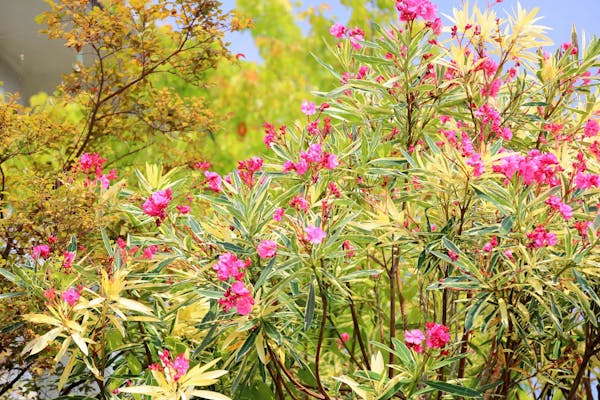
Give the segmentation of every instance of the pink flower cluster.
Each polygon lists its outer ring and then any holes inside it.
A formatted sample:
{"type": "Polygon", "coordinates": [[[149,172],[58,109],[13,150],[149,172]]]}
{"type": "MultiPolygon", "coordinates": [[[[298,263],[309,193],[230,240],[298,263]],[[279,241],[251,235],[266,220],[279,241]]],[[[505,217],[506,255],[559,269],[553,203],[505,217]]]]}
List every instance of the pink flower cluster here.
{"type": "MultiPolygon", "coordinates": [[[[110,185],[110,180],[113,180],[117,178],[117,172],[114,168],[107,174],[103,174],[102,167],[107,160],[103,158],[97,153],[84,153],[80,157],[77,169],[86,174],[90,174],[93,173],[98,181],[100,181],[101,185],[103,189],[107,189],[110,185]]],[[[91,183],[89,180],[87,184],[91,183]]]]}
{"type": "Polygon", "coordinates": [[[46,244],[41,244],[33,247],[32,252],[32,258],[35,260],[40,259],[38,258],[47,259],[50,255],[50,246],[46,244]]]}
{"type": "Polygon", "coordinates": [[[160,222],[165,219],[167,215],[167,208],[169,203],[172,199],[172,190],[169,188],[165,190],[160,190],[153,193],[150,196],[145,202],[142,207],[144,213],[150,216],[157,217],[160,222]]]}
{"type": "Polygon", "coordinates": [[[510,128],[500,126],[501,122],[501,117],[499,112],[492,105],[485,104],[481,107],[475,111],[475,116],[481,118],[483,126],[489,125],[491,132],[495,133],[499,137],[507,141],[512,140],[512,132],[510,128]]]}
{"type": "Polygon", "coordinates": [[[449,329],[446,325],[438,324],[429,321],[426,325],[426,330],[425,334],[419,329],[409,330],[405,331],[405,342],[408,348],[412,349],[417,353],[424,353],[423,340],[426,346],[431,349],[440,349],[445,347],[450,340],[449,329]]]}
{"type": "Polygon", "coordinates": [[[235,281],[227,290],[223,298],[219,299],[218,302],[223,308],[226,313],[228,311],[235,306],[239,315],[247,315],[252,311],[252,307],[255,303],[251,293],[245,286],[243,282],[239,281],[235,281]]]}
{"type": "Polygon", "coordinates": [[[148,366],[150,370],[160,371],[164,372],[168,380],[171,379],[176,382],[183,376],[186,374],[189,369],[189,359],[186,358],[184,354],[179,354],[172,362],[171,360],[169,351],[165,349],[161,352],[158,353],[161,363],[162,364],[155,363],[148,366]]]}
{"type": "Polygon", "coordinates": [[[265,131],[265,135],[263,141],[267,148],[271,148],[272,143],[276,142],[285,135],[287,127],[283,125],[279,127],[279,131],[276,130],[274,126],[266,122],[264,124],[265,131]]]}
{"type": "Polygon", "coordinates": [[[76,289],[73,286],[66,291],[62,294],[62,299],[72,307],[79,300],[80,296],[80,292],[76,289]]]}
{"type": "Polygon", "coordinates": [[[301,105],[301,110],[304,114],[308,116],[316,114],[316,107],[314,102],[309,102],[306,100],[304,100],[301,105]]]}
{"type": "Polygon", "coordinates": [[[576,173],[574,181],[575,185],[580,189],[588,189],[594,187],[600,187],[600,177],[597,175],[589,173],[584,173],[580,171],[576,173]]]}
{"type": "Polygon", "coordinates": [[[542,153],[538,150],[534,149],[529,152],[527,156],[524,157],[516,153],[510,153],[503,157],[498,165],[493,165],[493,171],[503,174],[509,181],[513,177],[515,173],[521,178],[526,185],[530,185],[534,182],[540,185],[546,184],[552,186],[558,185],[559,181],[556,174],[562,170],[555,155],[551,153],[542,153]]]}
{"type": "Polygon", "coordinates": [[[69,273],[71,271],[75,256],[75,252],[68,251],[64,251],[63,254],[63,259],[62,266],[65,270],[66,273],[69,273]]]}
{"type": "Polygon", "coordinates": [[[277,253],[277,243],[271,240],[264,240],[258,245],[257,250],[258,255],[259,254],[260,258],[265,259],[274,258],[277,253]]]}
{"type": "Polygon", "coordinates": [[[528,233],[527,236],[531,241],[528,245],[528,247],[533,248],[539,248],[556,245],[557,243],[557,238],[555,234],[547,231],[541,224],[533,231],[528,233]]]}
{"type": "Polygon", "coordinates": [[[350,43],[355,50],[359,50],[363,47],[361,43],[364,39],[365,32],[361,28],[357,27],[351,29],[339,23],[335,23],[330,29],[330,33],[334,36],[339,39],[346,37],[350,40],[350,43]]]}
{"type": "Polygon", "coordinates": [[[245,286],[243,281],[244,271],[250,264],[250,260],[242,261],[235,254],[229,253],[225,253],[220,256],[218,262],[212,267],[217,273],[218,280],[227,281],[231,278],[235,279],[230,288],[228,288],[223,298],[219,299],[218,302],[226,312],[236,306],[238,314],[243,315],[250,314],[254,300],[251,293],[245,286]]]}
{"type": "Polygon", "coordinates": [[[263,165],[263,160],[259,157],[254,156],[250,159],[238,162],[238,166],[237,170],[239,175],[242,180],[248,187],[252,187],[254,184],[254,173],[260,171],[263,165]]]}
{"type": "Polygon", "coordinates": [[[401,21],[412,21],[420,17],[427,21],[433,21],[436,19],[437,11],[437,7],[428,0],[400,0],[396,2],[396,8],[400,14],[399,16],[401,21]]]}
{"type": "Polygon", "coordinates": [[[218,173],[209,171],[205,171],[204,173],[206,180],[209,189],[217,193],[223,192],[222,191],[222,179],[220,175],[218,173]]]}
{"type": "Polygon", "coordinates": [[[314,225],[309,225],[304,228],[304,230],[306,234],[306,240],[314,244],[319,244],[325,239],[326,235],[326,234],[321,228],[313,226],[314,225]]]}
{"type": "Polygon", "coordinates": [[[341,333],[339,338],[337,340],[338,345],[338,349],[342,349],[342,348],[344,345],[344,343],[348,342],[350,338],[350,335],[346,332],[342,332],[344,333],[341,333]]]}
{"type": "Polygon", "coordinates": [[[545,203],[547,204],[554,210],[559,212],[565,220],[569,220],[573,216],[573,212],[571,207],[567,204],[563,203],[559,197],[552,195],[545,203]]]}
{"type": "Polygon", "coordinates": [[[311,144],[307,150],[300,153],[300,160],[295,163],[289,160],[284,162],[283,167],[283,173],[294,171],[300,175],[304,175],[311,168],[316,171],[323,168],[330,170],[335,169],[339,164],[336,155],[323,151],[321,146],[319,143],[311,144]]]}
{"type": "Polygon", "coordinates": [[[226,281],[232,276],[235,280],[239,280],[243,278],[244,274],[243,270],[251,264],[249,260],[244,261],[239,259],[235,254],[231,253],[225,253],[220,256],[218,262],[212,267],[217,273],[218,279],[222,281],[226,281]]]}

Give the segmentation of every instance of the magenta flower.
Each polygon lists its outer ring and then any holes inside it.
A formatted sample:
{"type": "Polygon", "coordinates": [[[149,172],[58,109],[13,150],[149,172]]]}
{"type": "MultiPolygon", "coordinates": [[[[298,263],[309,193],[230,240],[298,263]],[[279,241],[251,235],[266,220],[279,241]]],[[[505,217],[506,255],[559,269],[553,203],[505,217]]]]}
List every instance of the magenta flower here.
{"type": "Polygon", "coordinates": [[[346,332],[342,332],[344,333],[341,333],[339,338],[337,340],[338,345],[338,349],[342,349],[344,343],[348,342],[350,338],[350,335],[346,332]]]}
{"type": "Polygon", "coordinates": [[[172,369],[174,369],[175,373],[173,377],[174,381],[177,381],[188,371],[189,367],[189,359],[186,358],[184,354],[179,354],[171,364],[172,369]]]}
{"type": "Polygon", "coordinates": [[[452,261],[457,261],[459,258],[459,254],[458,254],[452,250],[449,250],[448,252],[448,256],[451,260],[452,261]]]}
{"type": "Polygon", "coordinates": [[[304,230],[306,234],[306,239],[310,242],[314,244],[318,244],[322,242],[325,238],[326,234],[323,230],[318,227],[312,226],[313,225],[308,225],[308,226],[304,228],[304,230]]]}
{"type": "Polygon", "coordinates": [[[218,262],[212,267],[217,273],[218,280],[225,281],[232,277],[236,280],[242,279],[244,273],[243,270],[249,265],[249,261],[245,262],[237,258],[236,254],[229,253],[225,253],[220,256],[218,262]]]}
{"type": "Polygon", "coordinates": [[[450,340],[449,329],[447,326],[430,322],[426,323],[426,343],[427,347],[434,349],[439,349],[445,347],[450,340]]]}
{"type": "Polygon", "coordinates": [[[284,216],[285,210],[282,208],[278,208],[274,211],[273,216],[273,220],[278,221],[278,222],[282,220],[283,214],[284,216]]]}
{"type": "Polygon", "coordinates": [[[249,187],[252,187],[254,184],[254,173],[258,171],[262,168],[263,164],[263,160],[259,157],[253,157],[253,158],[243,161],[238,162],[238,173],[243,182],[249,187]]]}
{"type": "Polygon", "coordinates": [[[94,172],[98,176],[102,174],[101,171],[103,165],[107,160],[103,158],[97,153],[83,153],[80,158],[78,167],[81,171],[85,173],[89,173],[94,172]]]}
{"type": "Polygon", "coordinates": [[[577,172],[576,176],[574,181],[576,186],[580,189],[588,189],[592,187],[596,187],[600,186],[600,176],[592,174],[588,174],[581,172],[577,172]]]}
{"type": "Polygon", "coordinates": [[[534,231],[527,234],[527,237],[532,241],[528,245],[528,247],[535,248],[539,248],[556,245],[557,241],[557,238],[555,234],[547,231],[542,225],[539,225],[534,231]]]}
{"type": "Polygon", "coordinates": [[[69,271],[72,267],[73,261],[74,263],[75,252],[65,251],[63,253],[63,258],[62,267],[66,269],[65,270],[69,271]]]}
{"type": "Polygon", "coordinates": [[[584,129],[584,133],[586,137],[593,137],[597,135],[600,129],[598,122],[595,120],[590,119],[587,122],[584,129]]]}
{"type": "Polygon", "coordinates": [[[294,196],[290,202],[289,204],[291,208],[292,207],[293,207],[300,211],[308,211],[310,207],[310,205],[306,199],[301,196],[294,196]]]}
{"type": "Polygon", "coordinates": [[[264,240],[259,244],[257,248],[257,252],[262,259],[267,259],[271,258],[275,256],[277,252],[277,243],[273,241],[269,240],[264,240]]]}
{"type": "Polygon", "coordinates": [[[41,244],[41,245],[34,246],[32,252],[32,257],[35,261],[39,258],[45,259],[49,257],[50,253],[50,248],[49,246],[45,244],[41,244]]]}
{"type": "Polygon", "coordinates": [[[204,175],[205,175],[210,190],[212,190],[218,193],[222,192],[222,179],[220,175],[218,173],[209,171],[205,171],[204,175]]]}
{"type": "Polygon", "coordinates": [[[165,220],[167,213],[167,208],[169,203],[172,199],[172,190],[169,188],[165,190],[160,190],[153,193],[150,196],[145,202],[142,207],[144,213],[150,216],[157,217],[161,220],[165,220]]]}
{"type": "Polygon", "coordinates": [[[149,260],[153,260],[154,255],[158,249],[158,246],[156,245],[152,245],[148,247],[143,249],[143,253],[142,257],[149,260]]]}
{"type": "Polygon", "coordinates": [[[176,209],[182,214],[188,214],[190,211],[190,206],[178,205],[177,204],[176,209]]]}
{"type": "Polygon", "coordinates": [[[66,302],[71,306],[72,306],[77,302],[80,297],[80,293],[74,288],[72,287],[65,291],[62,295],[62,299],[66,302]]]}
{"type": "Polygon", "coordinates": [[[560,198],[556,196],[551,196],[545,203],[549,205],[554,210],[560,212],[564,219],[566,220],[570,219],[573,215],[572,208],[568,205],[562,202],[560,198]]]}
{"type": "Polygon", "coordinates": [[[424,351],[422,343],[425,339],[425,335],[423,333],[420,329],[415,329],[411,330],[405,330],[405,342],[407,347],[414,350],[417,353],[421,353],[424,351]]]}
{"type": "Polygon", "coordinates": [[[309,102],[305,100],[302,103],[301,108],[302,112],[306,115],[308,116],[313,115],[316,113],[316,107],[314,102],[309,102]]]}
{"type": "Polygon", "coordinates": [[[343,24],[337,23],[336,23],[331,27],[329,32],[334,36],[339,39],[343,38],[343,37],[346,32],[346,28],[343,24]]]}
{"type": "Polygon", "coordinates": [[[347,240],[345,240],[342,245],[343,249],[346,250],[346,257],[348,258],[352,258],[355,254],[355,247],[347,240]]]}
{"type": "Polygon", "coordinates": [[[252,307],[255,303],[250,291],[245,286],[243,282],[236,280],[226,292],[223,297],[217,301],[221,305],[225,312],[229,311],[231,308],[236,307],[239,315],[248,315],[251,311],[252,307]]]}
{"type": "Polygon", "coordinates": [[[396,7],[400,14],[400,21],[410,21],[414,20],[419,17],[420,17],[427,21],[432,21],[435,19],[437,12],[437,7],[428,0],[400,0],[396,2],[396,7]]]}

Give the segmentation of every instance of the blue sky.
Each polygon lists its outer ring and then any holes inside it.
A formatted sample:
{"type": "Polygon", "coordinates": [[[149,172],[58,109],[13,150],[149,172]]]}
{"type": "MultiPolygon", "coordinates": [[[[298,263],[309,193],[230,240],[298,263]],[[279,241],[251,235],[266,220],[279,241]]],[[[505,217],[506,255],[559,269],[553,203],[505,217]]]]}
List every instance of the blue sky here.
{"type": "MultiPolygon", "coordinates": [[[[571,28],[574,23],[579,33],[584,30],[589,37],[593,34],[599,35],[600,15],[600,0],[519,0],[522,6],[529,10],[535,7],[539,7],[538,16],[545,17],[537,23],[552,28],[548,36],[558,45],[566,41],[570,41],[571,28]]],[[[247,61],[260,61],[259,56],[249,32],[230,34],[226,39],[231,43],[230,50],[234,53],[245,53],[247,61]]],[[[338,0],[303,0],[294,2],[300,5],[299,9],[305,9],[311,6],[317,6],[324,3],[332,8],[325,14],[335,21],[345,23],[349,17],[349,10],[340,4],[338,0]]],[[[440,14],[451,14],[452,8],[461,6],[462,0],[436,0],[432,1],[437,5],[440,14]]],[[[506,0],[495,6],[500,17],[504,15],[503,9],[509,11],[516,8],[517,0],[506,0]]],[[[235,5],[235,0],[222,0],[224,9],[231,10],[235,5]]],[[[476,3],[483,9],[487,4],[488,0],[481,0],[476,3]]],[[[445,23],[449,22],[443,17],[445,23]]]]}

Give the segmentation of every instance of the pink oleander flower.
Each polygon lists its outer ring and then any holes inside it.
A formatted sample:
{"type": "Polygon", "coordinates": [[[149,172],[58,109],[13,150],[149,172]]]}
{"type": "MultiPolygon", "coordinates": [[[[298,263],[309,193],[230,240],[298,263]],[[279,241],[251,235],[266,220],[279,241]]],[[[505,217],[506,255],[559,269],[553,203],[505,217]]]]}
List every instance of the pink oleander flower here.
{"type": "Polygon", "coordinates": [[[123,239],[119,237],[116,242],[117,242],[118,247],[121,249],[126,249],[127,245],[126,241],[123,239]]]}
{"type": "Polygon", "coordinates": [[[32,257],[35,261],[36,260],[40,258],[45,259],[49,257],[50,255],[50,248],[49,246],[45,244],[40,244],[42,245],[37,245],[33,247],[32,253],[32,257]]]}
{"type": "Polygon", "coordinates": [[[449,330],[447,326],[430,322],[426,323],[426,344],[428,348],[435,349],[440,349],[446,346],[450,339],[449,330]]]}
{"type": "Polygon", "coordinates": [[[424,351],[422,343],[425,339],[425,335],[423,333],[420,329],[415,329],[411,330],[405,330],[405,344],[409,349],[413,349],[415,352],[420,354],[424,351]]]}
{"type": "Polygon", "coordinates": [[[396,2],[396,7],[400,14],[400,21],[411,21],[416,19],[420,17],[427,21],[433,21],[436,17],[437,11],[437,7],[428,0],[400,0],[396,2]]]}
{"type": "Polygon", "coordinates": [[[342,333],[341,333],[339,338],[337,340],[338,345],[338,349],[342,349],[342,348],[344,345],[344,343],[348,342],[350,338],[350,336],[348,333],[344,332],[342,333]]]}
{"type": "Polygon", "coordinates": [[[211,163],[207,161],[199,161],[195,163],[194,163],[193,167],[198,170],[205,171],[211,168],[211,163]]]}
{"type": "Polygon", "coordinates": [[[302,103],[301,107],[301,111],[306,115],[308,116],[313,115],[316,113],[316,107],[314,102],[309,102],[305,100],[302,103]]]}
{"type": "Polygon", "coordinates": [[[103,165],[107,160],[103,158],[97,153],[85,153],[80,156],[78,167],[82,172],[87,173],[94,173],[97,175],[101,175],[101,170],[103,165]]]}
{"type": "Polygon", "coordinates": [[[238,162],[238,173],[243,182],[249,187],[252,187],[254,184],[254,173],[260,171],[263,165],[263,160],[259,157],[253,157],[250,159],[238,162]]]}
{"type": "Polygon", "coordinates": [[[330,191],[333,195],[334,197],[339,198],[341,197],[341,193],[339,189],[335,183],[334,182],[330,182],[328,186],[328,187],[330,191]]]}
{"type": "Polygon", "coordinates": [[[513,254],[512,250],[509,249],[504,252],[504,253],[507,258],[512,261],[514,261],[515,260],[513,254]]]}
{"type": "Polygon", "coordinates": [[[470,158],[466,160],[466,164],[473,167],[473,175],[474,177],[478,177],[482,175],[485,170],[485,166],[482,160],[481,159],[481,155],[478,153],[473,153],[470,158]]]}
{"type": "Polygon", "coordinates": [[[277,251],[277,243],[273,241],[269,240],[264,240],[259,244],[257,248],[257,252],[262,259],[267,259],[272,258],[276,255],[277,251]]]}
{"type": "Polygon", "coordinates": [[[354,49],[355,50],[360,50],[362,47],[362,43],[360,42],[364,41],[364,37],[365,33],[361,28],[357,27],[356,27],[351,30],[348,30],[347,33],[351,45],[354,49]]]}
{"type": "Polygon", "coordinates": [[[545,203],[547,204],[554,210],[559,212],[563,217],[566,220],[570,219],[573,215],[572,208],[568,205],[562,202],[559,197],[552,195],[545,203]]]}
{"type": "Polygon", "coordinates": [[[592,226],[592,222],[590,221],[576,221],[574,224],[575,229],[577,230],[580,236],[584,239],[588,237],[588,231],[591,226],[592,226]]]}
{"type": "Polygon", "coordinates": [[[150,216],[157,217],[161,220],[165,219],[167,215],[167,208],[169,203],[172,199],[172,190],[169,188],[165,190],[160,190],[153,193],[150,196],[145,202],[142,207],[144,213],[150,216]]]}
{"type": "Polygon", "coordinates": [[[324,155],[321,163],[324,168],[330,170],[335,169],[339,164],[338,160],[336,155],[328,153],[324,153],[324,155]]]}
{"type": "Polygon", "coordinates": [[[57,295],[55,290],[54,288],[50,288],[44,291],[44,297],[49,300],[51,301],[55,299],[57,295]]]}
{"type": "Polygon", "coordinates": [[[487,85],[482,88],[481,91],[482,96],[487,97],[487,96],[492,97],[497,97],[498,94],[501,87],[502,82],[501,78],[497,78],[487,85]]]}
{"type": "Polygon", "coordinates": [[[498,241],[496,236],[493,236],[492,239],[483,246],[482,251],[486,252],[490,252],[498,245],[498,241]]]}
{"type": "Polygon", "coordinates": [[[318,227],[312,226],[313,225],[308,225],[308,226],[304,228],[304,230],[306,234],[306,239],[310,242],[314,244],[318,244],[322,242],[325,238],[326,234],[323,230],[318,227]]]}
{"type": "Polygon", "coordinates": [[[346,32],[346,28],[343,24],[337,23],[336,23],[331,27],[329,32],[335,37],[341,40],[346,32]]]}
{"type": "Polygon", "coordinates": [[[154,255],[158,250],[158,246],[156,245],[152,245],[148,247],[143,249],[143,253],[142,257],[149,260],[153,260],[154,256],[154,255]]]}
{"type": "Polygon", "coordinates": [[[62,266],[67,272],[71,270],[73,262],[74,262],[75,252],[65,251],[63,253],[63,259],[62,266]]]}
{"type": "Polygon", "coordinates": [[[231,253],[224,253],[219,257],[219,261],[212,267],[217,273],[218,280],[225,281],[232,277],[236,280],[240,280],[244,274],[243,270],[249,265],[249,259],[245,262],[238,259],[236,255],[231,253]]]}
{"type": "Polygon", "coordinates": [[[351,258],[354,257],[355,253],[355,247],[351,244],[349,240],[345,240],[343,243],[342,247],[346,252],[346,256],[347,258],[351,258]]]}
{"type": "Polygon", "coordinates": [[[321,145],[319,143],[315,143],[310,145],[307,151],[302,151],[300,154],[300,158],[304,160],[308,163],[317,163],[321,162],[323,153],[321,145]]]}
{"type": "Polygon", "coordinates": [[[488,57],[485,57],[481,63],[478,67],[477,70],[482,70],[484,73],[486,78],[488,78],[488,79],[492,77],[496,74],[498,68],[498,64],[495,61],[488,57]]]}
{"type": "Polygon", "coordinates": [[[62,294],[62,299],[66,302],[71,306],[75,306],[74,305],[78,300],[80,298],[80,294],[75,288],[71,287],[66,291],[62,294]]]}
{"type": "Polygon", "coordinates": [[[107,174],[103,174],[97,177],[101,184],[102,189],[104,189],[104,190],[108,189],[110,185],[110,181],[115,179],[118,177],[117,172],[114,168],[107,174]]]}
{"type": "Polygon", "coordinates": [[[181,214],[187,214],[189,213],[191,209],[190,206],[184,205],[177,205],[176,208],[181,214]]]}
{"type": "Polygon", "coordinates": [[[274,211],[273,215],[273,219],[278,222],[282,220],[282,218],[285,213],[285,212],[284,208],[278,208],[274,211]]]}
{"type": "Polygon", "coordinates": [[[248,315],[251,311],[252,307],[255,303],[250,291],[245,286],[243,282],[236,280],[226,292],[222,298],[217,301],[222,307],[225,312],[229,311],[231,308],[236,307],[239,315],[248,315]]]}
{"type": "Polygon", "coordinates": [[[551,246],[556,245],[557,241],[557,238],[555,234],[547,231],[541,224],[535,230],[527,234],[527,237],[532,241],[528,245],[528,247],[533,248],[539,248],[551,246]]]}
{"type": "Polygon", "coordinates": [[[293,207],[300,211],[308,211],[310,207],[310,205],[307,200],[303,197],[299,196],[294,196],[290,202],[289,204],[291,208],[292,207],[293,207]]]}
{"type": "Polygon", "coordinates": [[[171,366],[175,371],[175,373],[173,377],[174,381],[178,381],[182,376],[186,374],[189,368],[189,359],[186,358],[184,354],[179,354],[172,363],[171,366]]]}
{"type": "Polygon", "coordinates": [[[584,128],[584,135],[587,137],[593,137],[597,135],[600,129],[598,122],[595,120],[592,119],[588,120],[584,128]]]}
{"type": "Polygon", "coordinates": [[[598,175],[580,172],[576,173],[574,181],[576,186],[580,189],[588,189],[594,187],[600,187],[600,178],[598,175]]]}
{"type": "Polygon", "coordinates": [[[457,261],[459,259],[459,255],[455,252],[453,250],[449,250],[448,252],[448,256],[451,260],[452,261],[457,261]]]}
{"type": "Polygon", "coordinates": [[[204,175],[207,180],[208,187],[209,189],[218,193],[222,192],[222,179],[220,175],[218,173],[209,171],[205,171],[204,175]]]}

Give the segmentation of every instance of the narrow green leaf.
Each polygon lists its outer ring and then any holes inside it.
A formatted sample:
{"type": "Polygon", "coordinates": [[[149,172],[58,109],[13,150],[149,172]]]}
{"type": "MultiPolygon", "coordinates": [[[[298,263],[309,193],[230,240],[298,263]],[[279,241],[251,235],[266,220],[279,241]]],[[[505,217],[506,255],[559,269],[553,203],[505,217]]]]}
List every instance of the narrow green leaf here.
{"type": "Polygon", "coordinates": [[[307,331],[311,324],[314,317],[315,309],[315,289],[312,281],[309,288],[309,292],[306,304],[305,310],[304,331],[307,331]]]}
{"type": "Polygon", "coordinates": [[[69,245],[68,245],[66,250],[69,252],[75,252],[77,249],[77,243],[76,236],[72,234],[71,239],[69,245]]]}
{"type": "Polygon", "coordinates": [[[10,293],[0,293],[0,300],[2,300],[8,298],[20,297],[28,294],[26,293],[28,292],[12,292],[10,293]]]}
{"type": "Polygon", "coordinates": [[[435,389],[440,390],[444,392],[465,397],[478,398],[483,398],[480,392],[475,390],[445,382],[435,381],[424,381],[427,385],[435,389]]]}

